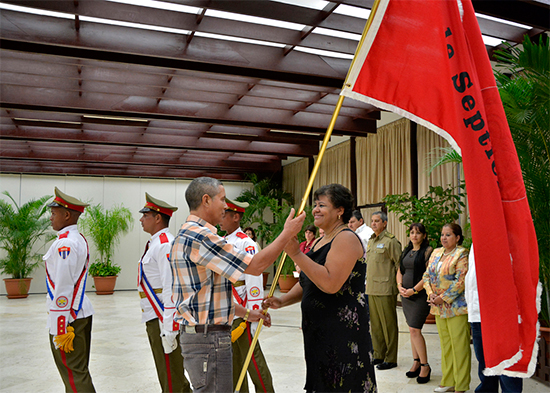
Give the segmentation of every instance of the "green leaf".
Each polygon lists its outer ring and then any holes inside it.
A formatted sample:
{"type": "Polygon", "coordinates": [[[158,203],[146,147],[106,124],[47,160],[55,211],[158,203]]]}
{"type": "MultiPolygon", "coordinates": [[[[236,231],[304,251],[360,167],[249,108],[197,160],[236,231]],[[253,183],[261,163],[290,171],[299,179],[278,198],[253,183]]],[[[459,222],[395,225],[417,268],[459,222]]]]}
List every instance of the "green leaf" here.
{"type": "Polygon", "coordinates": [[[133,226],[132,214],[130,210],[122,205],[114,206],[110,209],[106,209],[100,204],[89,206],[86,210],[84,217],[80,220],[81,226],[86,236],[95,244],[99,257],[94,263],[90,264],[89,271],[89,275],[94,276],[108,276],[117,275],[121,268],[111,262],[116,247],[119,243],[122,235],[128,233],[133,226]]]}
{"type": "MultiPolygon", "coordinates": [[[[455,187],[449,186],[445,188],[441,186],[430,186],[427,194],[420,198],[412,196],[407,193],[401,194],[388,195],[383,199],[389,211],[395,213],[398,219],[408,228],[413,222],[422,222],[426,228],[430,244],[433,248],[440,246],[440,233],[443,225],[452,222],[456,222],[460,214],[464,205],[461,201],[461,197],[457,195],[460,189],[460,186],[455,187]]],[[[462,192],[462,198],[466,196],[462,192]]]]}
{"type": "Polygon", "coordinates": [[[7,196],[11,202],[11,204],[0,198],[0,248],[6,252],[6,256],[0,260],[0,271],[4,274],[9,275],[13,278],[27,278],[42,261],[40,254],[32,253],[33,246],[40,240],[44,240],[44,245],[56,236],[49,231],[51,224],[47,216],[48,210],[46,205],[51,196],[44,196],[38,199],[33,199],[19,206],[10,193],[4,190],[3,194],[7,196]]]}

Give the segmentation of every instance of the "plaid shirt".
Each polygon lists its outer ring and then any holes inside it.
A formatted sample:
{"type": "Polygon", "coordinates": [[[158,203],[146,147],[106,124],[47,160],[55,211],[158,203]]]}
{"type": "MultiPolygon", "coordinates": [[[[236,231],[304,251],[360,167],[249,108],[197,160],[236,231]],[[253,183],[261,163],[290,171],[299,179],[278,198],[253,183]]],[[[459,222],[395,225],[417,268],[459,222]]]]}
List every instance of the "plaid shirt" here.
{"type": "Polygon", "coordinates": [[[204,220],[194,215],[190,215],[174,240],[170,255],[170,263],[173,277],[172,290],[172,298],[177,310],[174,320],[184,325],[209,324],[231,324],[234,314],[234,307],[232,299],[232,286],[230,282],[236,282],[252,260],[252,256],[245,252],[238,250],[216,234],[216,228],[204,220]]]}

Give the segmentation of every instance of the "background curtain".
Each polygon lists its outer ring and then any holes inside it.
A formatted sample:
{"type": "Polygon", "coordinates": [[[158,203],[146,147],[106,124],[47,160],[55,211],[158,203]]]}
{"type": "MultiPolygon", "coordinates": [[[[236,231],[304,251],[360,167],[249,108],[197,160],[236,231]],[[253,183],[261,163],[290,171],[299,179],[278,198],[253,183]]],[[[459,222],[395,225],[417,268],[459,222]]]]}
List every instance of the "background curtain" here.
{"type": "MultiPolygon", "coordinates": [[[[381,202],[383,197],[389,194],[400,194],[406,192],[411,192],[410,137],[410,121],[404,118],[378,128],[377,133],[364,138],[356,138],[357,176],[357,205],[371,204],[381,202]]],[[[388,213],[388,231],[396,236],[404,246],[407,239],[405,228],[393,213],[388,213]]],[[[372,213],[380,208],[361,209],[366,224],[370,226],[370,217],[372,213]]]]}
{"type": "Polygon", "coordinates": [[[294,197],[294,207],[297,209],[300,205],[302,198],[306,189],[309,178],[309,170],[308,159],[304,158],[287,165],[283,167],[283,191],[291,193],[294,197]]]}
{"type": "Polygon", "coordinates": [[[449,143],[442,137],[422,126],[418,124],[417,129],[418,165],[418,189],[419,197],[423,196],[428,192],[429,186],[441,186],[446,187],[449,185],[456,186],[458,183],[457,175],[458,167],[456,164],[446,164],[438,167],[428,175],[428,169],[433,161],[435,156],[439,157],[443,153],[438,149],[450,147],[449,143]]]}
{"type": "Polygon", "coordinates": [[[317,175],[313,184],[312,193],[321,186],[333,183],[337,183],[349,188],[351,187],[350,166],[350,140],[347,141],[334,146],[326,150],[317,175]]]}

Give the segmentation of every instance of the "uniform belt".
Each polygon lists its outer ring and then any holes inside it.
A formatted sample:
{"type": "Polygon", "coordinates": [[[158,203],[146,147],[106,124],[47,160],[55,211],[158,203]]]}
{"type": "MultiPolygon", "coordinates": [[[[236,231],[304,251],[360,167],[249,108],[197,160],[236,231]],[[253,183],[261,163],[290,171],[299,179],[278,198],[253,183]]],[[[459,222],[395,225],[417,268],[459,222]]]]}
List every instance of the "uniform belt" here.
{"type": "MultiPolygon", "coordinates": [[[[147,297],[145,292],[139,291],[139,295],[141,299],[145,298],[147,297]]],[[[162,288],[156,288],[158,289],[154,289],[154,293],[158,294],[162,293],[162,288]]]]}
{"type": "Polygon", "coordinates": [[[203,333],[207,332],[222,331],[230,331],[231,329],[231,325],[219,325],[213,324],[211,325],[197,325],[191,326],[185,325],[184,328],[185,332],[193,334],[194,333],[203,333]]]}
{"type": "Polygon", "coordinates": [[[245,285],[245,281],[237,281],[232,285],[235,287],[239,287],[245,285]]]}

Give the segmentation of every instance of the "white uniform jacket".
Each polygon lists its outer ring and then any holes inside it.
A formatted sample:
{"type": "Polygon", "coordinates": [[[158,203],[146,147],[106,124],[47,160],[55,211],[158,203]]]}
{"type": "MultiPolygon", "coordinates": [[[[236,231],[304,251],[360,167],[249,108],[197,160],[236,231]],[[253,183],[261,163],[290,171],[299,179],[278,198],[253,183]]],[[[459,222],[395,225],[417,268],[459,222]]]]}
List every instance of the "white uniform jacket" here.
{"type": "Polygon", "coordinates": [[[359,237],[362,241],[364,250],[364,255],[365,257],[366,253],[368,241],[374,233],[374,232],[370,227],[365,224],[362,224],[355,232],[359,237]]]}
{"type": "MultiPolygon", "coordinates": [[[[142,297],[140,303],[142,311],[142,323],[158,318],[162,321],[163,329],[169,331],[174,331],[179,330],[179,324],[173,322],[175,308],[172,298],[172,274],[169,261],[171,247],[174,237],[170,232],[168,228],[164,228],[153,235],[150,240],[148,248],[140,260],[141,267],[139,270],[143,269],[143,274],[150,286],[154,291],[149,293],[150,296],[156,296],[164,308],[164,311],[159,310],[163,318],[159,318],[148,297],[142,297]]],[[[138,289],[141,296],[147,286],[145,279],[138,278],[138,289]]]]}
{"type": "Polygon", "coordinates": [[[465,297],[468,308],[468,320],[470,323],[477,322],[481,322],[479,299],[475,262],[474,251],[472,246],[470,252],[468,256],[468,271],[465,277],[465,297]]]}
{"type": "MultiPolygon", "coordinates": [[[[253,310],[257,310],[261,308],[261,304],[264,296],[263,285],[263,275],[255,276],[243,273],[239,279],[239,281],[244,281],[245,285],[235,287],[236,290],[241,299],[246,299],[246,308],[253,310]]],[[[226,236],[227,243],[232,244],[235,248],[253,255],[258,251],[256,243],[247,235],[246,235],[240,227],[232,233],[226,236]]],[[[251,324],[251,334],[254,334],[257,326],[257,322],[251,324]]],[[[236,298],[235,301],[239,303],[236,298]]]]}
{"type": "Polygon", "coordinates": [[[93,306],[85,293],[85,288],[87,275],[88,247],[86,240],[78,231],[77,225],[70,225],[57,233],[57,238],[43,257],[45,262],[47,287],[48,292],[46,296],[48,312],[49,314],[47,324],[51,335],[65,334],[67,325],[77,319],[86,318],[94,314],[93,306]]]}

